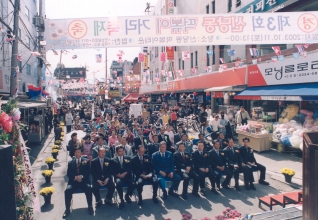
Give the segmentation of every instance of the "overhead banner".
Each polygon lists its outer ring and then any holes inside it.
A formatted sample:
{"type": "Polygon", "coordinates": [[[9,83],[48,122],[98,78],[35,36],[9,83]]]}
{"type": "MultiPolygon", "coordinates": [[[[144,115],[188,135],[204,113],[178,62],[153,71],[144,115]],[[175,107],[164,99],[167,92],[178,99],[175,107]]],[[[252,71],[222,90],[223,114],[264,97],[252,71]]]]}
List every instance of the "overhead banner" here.
{"type": "Polygon", "coordinates": [[[316,82],[318,77],[318,53],[307,54],[307,57],[301,56],[297,59],[293,57],[286,59],[282,61],[273,62],[269,65],[268,63],[263,63],[255,65],[248,66],[248,86],[256,86],[273,85],[288,84],[303,83],[316,82]]]}
{"type": "MultiPolygon", "coordinates": [[[[301,0],[255,0],[250,3],[246,5],[242,8],[234,12],[237,13],[256,13],[271,12],[275,12],[284,8],[290,5],[299,1],[301,0]]],[[[307,0],[303,0],[301,1],[305,1],[307,0]]]]}
{"type": "Polygon", "coordinates": [[[224,14],[174,15],[127,17],[95,18],[73,19],[46,19],[46,29],[45,34],[47,50],[54,49],[77,49],[111,47],[131,47],[154,46],[225,45],[272,44],[318,43],[318,11],[308,12],[265,13],[224,14]]]}

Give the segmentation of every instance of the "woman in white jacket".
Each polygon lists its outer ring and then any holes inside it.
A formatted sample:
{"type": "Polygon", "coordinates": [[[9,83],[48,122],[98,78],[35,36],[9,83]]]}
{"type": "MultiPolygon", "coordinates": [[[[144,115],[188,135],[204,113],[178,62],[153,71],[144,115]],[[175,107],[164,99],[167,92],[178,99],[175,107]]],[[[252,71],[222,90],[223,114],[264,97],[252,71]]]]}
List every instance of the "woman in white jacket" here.
{"type": "Polygon", "coordinates": [[[66,115],[65,116],[66,125],[67,129],[67,133],[71,132],[71,128],[73,123],[73,117],[71,113],[70,114],[70,110],[68,110],[66,115]]]}

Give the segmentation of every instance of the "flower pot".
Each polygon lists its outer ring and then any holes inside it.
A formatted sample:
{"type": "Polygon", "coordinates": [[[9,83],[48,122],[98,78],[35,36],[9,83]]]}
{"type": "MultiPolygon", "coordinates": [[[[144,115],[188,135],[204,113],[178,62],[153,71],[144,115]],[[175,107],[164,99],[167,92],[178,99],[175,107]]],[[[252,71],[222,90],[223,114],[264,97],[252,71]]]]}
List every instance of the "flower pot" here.
{"type": "Polygon", "coordinates": [[[44,197],[45,204],[51,204],[51,194],[47,195],[42,196],[44,197]]]}
{"type": "Polygon", "coordinates": [[[45,176],[46,183],[50,183],[51,179],[51,176],[45,176]]]}
{"type": "Polygon", "coordinates": [[[57,159],[57,157],[58,153],[52,153],[52,157],[55,159],[57,159]]]}
{"type": "Polygon", "coordinates": [[[284,175],[285,177],[285,182],[290,183],[291,183],[291,180],[293,176],[288,175],[284,175]]]}
{"type": "Polygon", "coordinates": [[[53,170],[53,164],[55,163],[47,163],[49,170],[53,170]]]}

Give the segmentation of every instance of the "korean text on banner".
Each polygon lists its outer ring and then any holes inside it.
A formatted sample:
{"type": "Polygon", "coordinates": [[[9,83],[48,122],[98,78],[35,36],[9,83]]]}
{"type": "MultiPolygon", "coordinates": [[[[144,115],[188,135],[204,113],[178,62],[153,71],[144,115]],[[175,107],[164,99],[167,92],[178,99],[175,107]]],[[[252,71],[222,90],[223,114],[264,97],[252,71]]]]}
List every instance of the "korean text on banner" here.
{"type": "Polygon", "coordinates": [[[318,11],[288,12],[271,13],[215,14],[177,15],[166,15],[131,17],[99,18],[71,19],[47,19],[46,22],[47,31],[45,33],[47,44],[46,48],[65,49],[83,49],[88,48],[123,47],[170,46],[223,45],[274,44],[272,45],[289,44],[318,43],[317,33],[318,27],[318,11]],[[63,30],[63,34],[59,34],[59,30],[63,30]]]}
{"type": "Polygon", "coordinates": [[[166,14],[169,15],[173,15],[174,13],[174,8],[175,4],[174,6],[174,0],[166,0],[166,14]]]}
{"type": "Polygon", "coordinates": [[[144,57],[143,68],[144,70],[148,69],[148,55],[145,55],[144,57]]]}
{"type": "Polygon", "coordinates": [[[174,47],[166,47],[167,59],[170,60],[174,60],[174,47]]]}

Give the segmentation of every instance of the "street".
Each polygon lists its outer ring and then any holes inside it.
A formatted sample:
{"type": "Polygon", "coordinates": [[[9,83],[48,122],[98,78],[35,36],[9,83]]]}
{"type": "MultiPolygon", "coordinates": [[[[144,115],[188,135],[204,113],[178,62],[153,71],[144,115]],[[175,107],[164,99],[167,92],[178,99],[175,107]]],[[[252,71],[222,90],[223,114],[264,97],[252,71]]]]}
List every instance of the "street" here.
{"type": "MultiPolygon", "coordinates": [[[[206,198],[196,198],[189,193],[188,200],[184,201],[181,197],[177,198],[169,196],[163,203],[161,198],[159,204],[154,204],[151,198],[151,186],[145,186],[143,194],[144,203],[142,207],[138,207],[134,197],[132,197],[133,203],[125,205],[124,209],[120,210],[115,203],[112,207],[104,205],[96,210],[94,218],[87,213],[87,206],[86,199],[84,194],[77,194],[73,195],[72,212],[67,219],[88,219],[92,218],[99,219],[116,219],[182,219],[182,214],[184,213],[192,215],[194,219],[200,219],[207,217],[214,219],[214,216],[221,214],[223,210],[227,207],[237,210],[243,214],[248,213],[256,213],[263,212],[258,206],[258,198],[264,196],[297,190],[301,187],[302,173],[302,166],[301,159],[288,155],[273,151],[270,151],[259,154],[255,153],[256,160],[267,167],[267,175],[266,179],[270,184],[270,186],[266,186],[255,183],[256,191],[252,190],[248,191],[243,187],[242,174],[240,178],[241,193],[231,188],[230,190],[222,189],[219,195],[215,195],[208,190],[206,198]],[[284,182],[283,175],[279,173],[282,167],[293,168],[296,172],[291,185],[284,182]]],[[[39,220],[46,219],[62,219],[63,212],[65,211],[64,200],[64,191],[66,187],[68,178],[66,174],[67,166],[67,161],[71,159],[66,154],[64,150],[66,144],[70,138],[72,132],[66,135],[61,149],[58,156],[58,161],[54,163],[54,173],[51,180],[51,184],[46,184],[41,172],[46,169],[45,158],[49,157],[51,148],[53,144],[53,134],[49,135],[44,145],[36,147],[31,152],[30,156],[37,158],[32,165],[36,185],[39,191],[43,187],[52,186],[56,189],[52,196],[51,205],[44,205],[44,199],[40,195],[41,212],[35,214],[35,219],[39,220]],[[41,152],[37,156],[37,152],[41,152]]],[[[79,138],[83,137],[85,133],[81,131],[76,131],[79,138]]],[[[102,190],[101,194],[104,199],[106,192],[102,190]]],[[[179,194],[182,190],[182,181],[179,187],[179,194]]],[[[274,210],[282,208],[279,206],[274,206],[274,210]]],[[[230,186],[234,185],[233,178],[230,186]]],[[[191,186],[189,186],[189,192],[191,192],[191,186]]],[[[263,207],[268,211],[268,207],[263,207]]],[[[257,174],[254,175],[256,179],[257,174]]],[[[93,198],[93,204],[95,203],[93,198]]]]}

